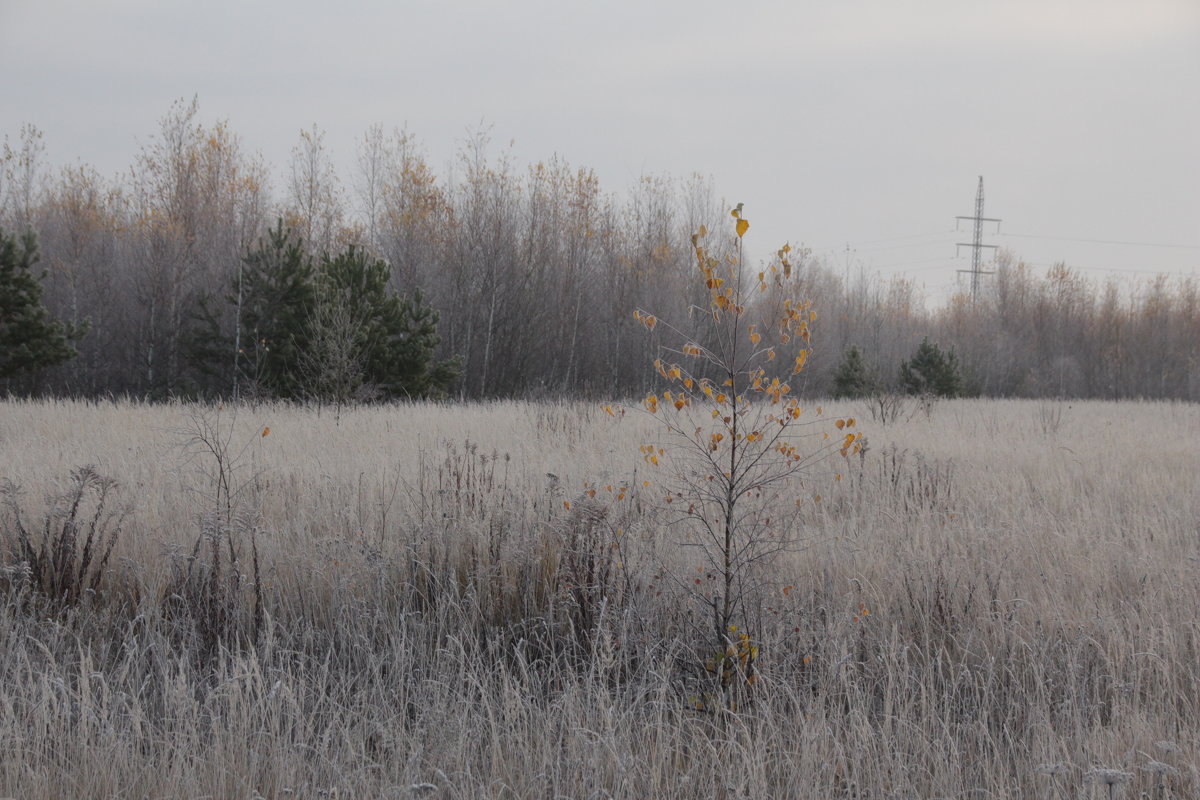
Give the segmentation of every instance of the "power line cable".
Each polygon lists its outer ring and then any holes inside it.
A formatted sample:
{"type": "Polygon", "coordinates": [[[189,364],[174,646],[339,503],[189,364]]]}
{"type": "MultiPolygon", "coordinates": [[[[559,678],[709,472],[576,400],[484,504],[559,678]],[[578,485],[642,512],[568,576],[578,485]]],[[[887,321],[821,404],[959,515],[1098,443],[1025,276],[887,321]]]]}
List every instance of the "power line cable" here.
{"type": "Polygon", "coordinates": [[[998,235],[1005,237],[1011,237],[1063,241],[1085,243],[1114,245],[1137,246],[1200,250],[1200,245],[1154,242],[1125,241],[1121,240],[1106,240],[1083,238],[1003,232],[998,235]]]}
{"type": "MultiPolygon", "coordinates": [[[[1171,275],[1187,277],[1200,277],[1200,272],[1188,272],[1153,269],[1100,267],[1065,263],[1066,267],[1071,270],[1082,270],[1121,273],[1156,275],[1171,275]]],[[[1029,266],[1036,267],[1053,268],[1064,262],[1025,262],[1029,266]]]]}
{"type": "MultiPolygon", "coordinates": [[[[848,241],[852,249],[857,249],[868,245],[883,244],[883,243],[935,236],[945,236],[955,232],[952,230],[896,236],[858,242],[848,241]]],[[[813,251],[836,250],[840,252],[844,250],[846,242],[841,244],[832,246],[821,246],[803,245],[813,251]]]]}

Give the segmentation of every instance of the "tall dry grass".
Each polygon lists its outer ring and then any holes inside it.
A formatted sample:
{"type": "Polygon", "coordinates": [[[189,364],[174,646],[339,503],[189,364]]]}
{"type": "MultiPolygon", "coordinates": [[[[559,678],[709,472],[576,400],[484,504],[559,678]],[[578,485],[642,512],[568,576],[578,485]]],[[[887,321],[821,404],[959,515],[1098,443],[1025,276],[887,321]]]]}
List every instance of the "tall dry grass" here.
{"type": "Polygon", "coordinates": [[[835,464],[800,485],[804,546],[763,569],[761,603],[748,627],[760,649],[756,681],[719,704],[706,702],[704,611],[680,585],[707,580],[683,531],[666,526],[636,446],[657,436],[652,422],[631,414],[617,421],[586,405],[505,403],[356,409],[334,417],[288,407],[239,408],[8,401],[0,404],[0,476],[24,487],[0,516],[0,795],[26,798],[577,797],[1108,797],[1101,767],[1129,773],[1115,797],[1200,796],[1200,631],[1200,407],[1193,405],[955,401],[901,423],[865,426],[870,448],[863,460],[835,464]],[[14,508],[34,536],[60,537],[71,470],[85,464],[118,482],[110,501],[129,508],[100,579],[56,600],[33,582],[14,543],[14,508]]]}

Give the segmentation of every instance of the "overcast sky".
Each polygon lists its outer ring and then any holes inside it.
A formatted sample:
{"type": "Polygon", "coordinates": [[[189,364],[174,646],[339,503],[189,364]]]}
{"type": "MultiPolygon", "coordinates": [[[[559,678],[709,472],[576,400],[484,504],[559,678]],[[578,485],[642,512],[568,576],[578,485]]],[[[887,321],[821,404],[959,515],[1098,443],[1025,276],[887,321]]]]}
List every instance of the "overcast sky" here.
{"type": "Polygon", "coordinates": [[[14,140],[25,121],[43,129],[50,163],[86,162],[108,175],[128,168],[174,100],[198,95],[203,122],[223,120],[281,176],[301,130],[317,124],[340,165],[350,164],[356,142],[370,125],[405,126],[421,140],[432,164],[442,173],[468,130],[484,123],[522,165],[557,154],[575,165],[593,167],[608,190],[621,191],[644,174],[705,174],[725,200],[745,202],[755,249],[765,254],[786,241],[809,244],[833,262],[884,274],[908,273],[939,299],[949,291],[970,253],[955,260],[955,215],[972,215],[978,175],[986,178],[986,216],[1002,218],[1001,234],[985,236],[1040,267],[1062,259],[1098,279],[1164,272],[1200,274],[1200,0],[802,0],[762,2],[510,0],[506,2],[230,0],[0,0],[0,133],[14,140]]]}

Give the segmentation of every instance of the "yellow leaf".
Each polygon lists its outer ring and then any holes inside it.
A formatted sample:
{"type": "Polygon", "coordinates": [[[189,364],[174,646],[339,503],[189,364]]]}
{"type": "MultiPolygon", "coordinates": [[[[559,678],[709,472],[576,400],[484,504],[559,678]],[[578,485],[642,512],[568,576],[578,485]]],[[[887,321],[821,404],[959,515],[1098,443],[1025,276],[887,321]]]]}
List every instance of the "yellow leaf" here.
{"type": "Polygon", "coordinates": [[[749,223],[747,220],[739,218],[736,227],[737,234],[739,238],[744,236],[747,231],[749,227],[749,223]]]}
{"type": "Polygon", "coordinates": [[[793,374],[798,373],[803,370],[808,354],[808,350],[801,350],[795,361],[795,366],[793,374]]]}
{"type": "Polygon", "coordinates": [[[706,226],[702,225],[701,224],[698,234],[699,237],[705,237],[708,232],[706,226]]]}
{"type": "Polygon", "coordinates": [[[261,437],[266,437],[270,432],[270,428],[265,426],[262,430],[261,435],[261,437]]]}

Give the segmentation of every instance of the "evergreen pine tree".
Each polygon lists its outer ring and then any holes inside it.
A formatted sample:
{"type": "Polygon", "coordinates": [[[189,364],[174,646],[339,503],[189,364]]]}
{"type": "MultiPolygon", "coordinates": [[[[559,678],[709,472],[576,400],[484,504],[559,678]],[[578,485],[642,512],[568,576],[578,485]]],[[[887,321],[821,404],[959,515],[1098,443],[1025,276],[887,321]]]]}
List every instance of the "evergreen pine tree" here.
{"type": "Polygon", "coordinates": [[[70,341],[83,333],[65,328],[62,323],[52,318],[42,303],[41,280],[46,273],[34,274],[33,269],[39,258],[36,236],[31,230],[20,237],[0,229],[0,379],[8,379],[62,363],[78,355],[70,341]]]}
{"type": "Polygon", "coordinates": [[[874,392],[877,382],[858,347],[853,345],[845,352],[842,362],[834,373],[834,396],[838,398],[858,399],[868,396],[874,392]]]}
{"type": "MultiPolygon", "coordinates": [[[[434,363],[433,356],[439,340],[436,334],[437,312],[425,305],[419,291],[407,299],[388,291],[390,272],[388,264],[353,246],[336,256],[323,259],[318,280],[318,304],[338,312],[317,315],[324,325],[353,326],[355,347],[352,359],[360,369],[364,386],[376,397],[388,399],[443,397],[457,376],[457,362],[434,363]]],[[[350,341],[348,336],[338,336],[336,331],[322,330],[322,339],[332,342],[350,341]]],[[[347,365],[327,365],[326,374],[347,374],[347,365]]],[[[330,353],[346,359],[345,349],[333,348],[330,353]]]]}
{"type": "Polygon", "coordinates": [[[280,220],[245,258],[239,284],[236,278],[228,301],[236,308],[238,380],[275,397],[286,399],[299,399],[303,395],[301,383],[301,359],[308,348],[309,324],[314,314],[316,299],[314,268],[303,247],[302,241],[280,220]]]}
{"type": "Polygon", "coordinates": [[[401,300],[404,324],[397,332],[398,336],[394,337],[393,362],[398,387],[406,396],[437,399],[444,398],[459,375],[460,365],[458,360],[435,362],[434,357],[436,348],[440,340],[436,332],[439,315],[437,311],[425,304],[422,294],[418,288],[412,296],[401,300]]]}
{"type": "Polygon", "coordinates": [[[944,352],[926,337],[910,361],[903,361],[900,366],[899,381],[902,390],[909,394],[928,395],[951,398],[961,396],[963,392],[962,379],[957,357],[953,351],[944,352]]]}

